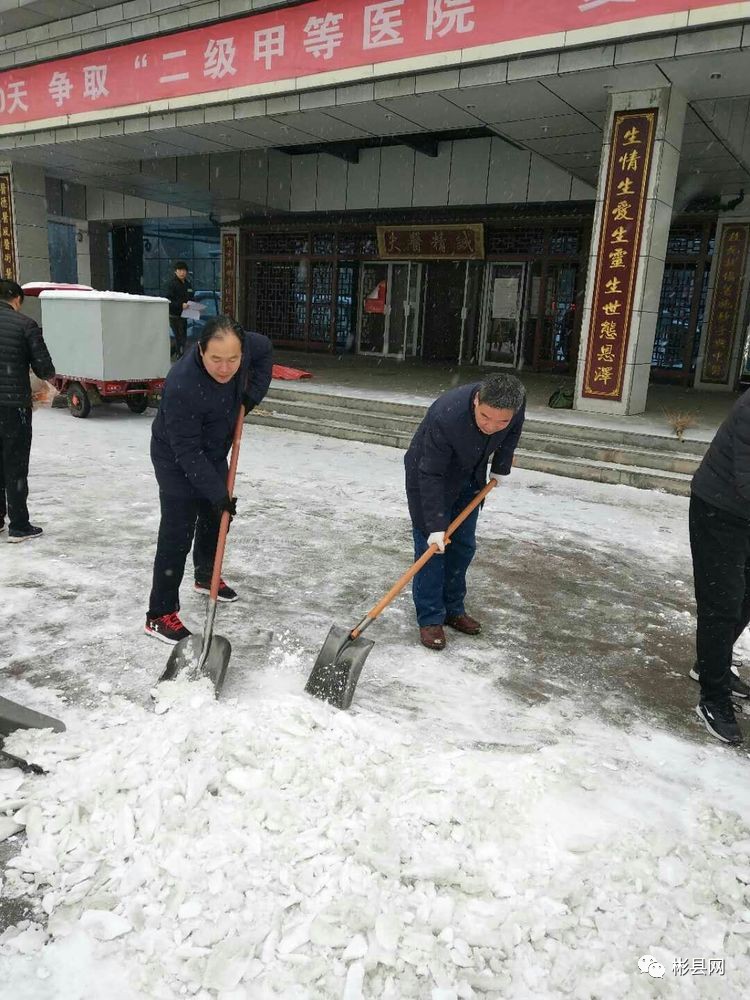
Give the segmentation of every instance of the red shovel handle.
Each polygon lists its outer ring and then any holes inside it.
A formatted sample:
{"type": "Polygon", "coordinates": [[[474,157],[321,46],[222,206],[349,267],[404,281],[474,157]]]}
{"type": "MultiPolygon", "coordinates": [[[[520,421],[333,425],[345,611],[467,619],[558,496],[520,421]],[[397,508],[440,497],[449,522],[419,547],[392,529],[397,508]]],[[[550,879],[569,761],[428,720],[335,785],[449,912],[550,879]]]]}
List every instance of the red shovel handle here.
{"type": "MultiPolygon", "coordinates": [[[[223,511],[221,518],[211,582],[209,599],[215,603],[218,598],[222,567],[230,521],[230,515],[228,511],[223,511]]],[[[227,493],[231,499],[233,495],[245,414],[245,406],[241,405],[234,431],[230,463],[227,480],[227,493]]]]}

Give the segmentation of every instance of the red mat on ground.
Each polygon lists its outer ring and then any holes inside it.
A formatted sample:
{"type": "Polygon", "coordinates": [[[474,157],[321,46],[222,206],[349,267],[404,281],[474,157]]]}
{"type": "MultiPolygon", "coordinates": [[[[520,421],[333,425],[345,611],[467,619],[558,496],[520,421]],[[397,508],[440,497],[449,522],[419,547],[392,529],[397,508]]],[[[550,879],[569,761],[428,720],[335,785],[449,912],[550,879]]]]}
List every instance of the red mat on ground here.
{"type": "Polygon", "coordinates": [[[294,368],[274,364],[272,370],[272,376],[274,379],[289,380],[295,380],[312,378],[312,373],[294,368]]]}

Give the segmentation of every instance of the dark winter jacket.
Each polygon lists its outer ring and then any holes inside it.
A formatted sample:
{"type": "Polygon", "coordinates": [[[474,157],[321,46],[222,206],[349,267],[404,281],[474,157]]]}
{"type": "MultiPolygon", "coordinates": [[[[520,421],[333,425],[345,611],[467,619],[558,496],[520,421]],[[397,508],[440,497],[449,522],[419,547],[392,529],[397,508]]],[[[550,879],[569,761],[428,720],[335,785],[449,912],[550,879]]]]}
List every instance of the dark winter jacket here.
{"type": "Polygon", "coordinates": [[[203,498],[217,504],[226,495],[227,459],[243,394],[247,393],[250,410],[263,399],[271,382],[272,364],[272,349],[270,340],[262,334],[246,332],[241,366],[234,378],[224,385],[216,381],[206,372],[196,344],[174,365],[167,376],[158,412],[152,426],[151,455],[160,491],[169,495],[203,498]]]}
{"type": "Polygon", "coordinates": [[[193,289],[188,280],[182,281],[175,275],[165,286],[164,294],[169,300],[169,313],[170,317],[181,317],[183,307],[191,298],[193,294],[193,289]]]}
{"type": "Polygon", "coordinates": [[[407,499],[412,523],[425,535],[446,529],[450,522],[451,509],[461,493],[465,491],[477,492],[485,485],[489,458],[493,455],[491,471],[501,475],[509,474],[525,416],[525,406],[517,412],[508,427],[493,435],[486,435],[479,430],[474,419],[474,398],[480,386],[479,382],[447,391],[433,403],[416,432],[405,457],[407,499]]]}
{"type": "Polygon", "coordinates": [[[750,521],[750,391],[746,391],[736,402],[717,432],[692,480],[692,492],[705,502],[744,519],[750,521]]]}
{"type": "Polygon", "coordinates": [[[0,406],[18,408],[31,406],[32,398],[29,374],[30,367],[40,379],[51,379],[56,373],[40,329],[32,318],[14,310],[10,304],[3,300],[0,304],[0,406]]]}

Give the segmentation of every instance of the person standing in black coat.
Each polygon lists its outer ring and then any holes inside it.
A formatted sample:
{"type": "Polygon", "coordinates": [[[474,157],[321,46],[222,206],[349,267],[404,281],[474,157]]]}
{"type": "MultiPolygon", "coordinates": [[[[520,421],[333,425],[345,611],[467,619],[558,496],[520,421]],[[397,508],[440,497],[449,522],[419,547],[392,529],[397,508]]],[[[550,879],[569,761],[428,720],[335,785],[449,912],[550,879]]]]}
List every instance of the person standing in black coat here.
{"type": "MultiPolygon", "coordinates": [[[[191,634],[179,618],[179,592],[188,553],[193,546],[194,589],[208,594],[222,511],[235,515],[236,501],[227,492],[228,457],[241,404],[249,412],[266,396],[272,376],[272,346],[267,336],[245,330],[225,315],[207,321],[198,344],[174,365],[167,376],[158,412],[152,426],[151,455],[159,488],[161,516],[145,632],[171,645],[191,634]]],[[[218,600],[228,602],[237,600],[237,593],[221,579],[218,600]]]]}
{"type": "Polygon", "coordinates": [[[42,528],[30,524],[27,502],[29,461],[32,439],[32,394],[29,375],[30,367],[40,379],[51,379],[56,373],[40,329],[33,319],[20,313],[24,298],[22,287],[14,281],[0,278],[0,532],[5,530],[5,518],[9,517],[8,538],[9,542],[20,542],[37,537],[43,533],[42,528]]]}
{"type": "Polygon", "coordinates": [[[739,676],[732,663],[732,647],[750,621],[750,393],[746,392],[737,401],[717,432],[692,480],[689,514],[689,524],[697,613],[696,643],[697,661],[689,675],[700,683],[701,693],[696,712],[710,733],[724,742],[738,744],[742,742],[742,734],[736,719],[732,698],[748,699],[750,688],[739,676]]]}
{"type": "Polygon", "coordinates": [[[444,623],[469,636],[481,632],[481,624],[465,612],[466,574],[476,549],[475,535],[479,509],[472,513],[446,543],[445,532],[450,523],[485,485],[488,463],[491,457],[490,477],[497,480],[509,474],[525,416],[525,388],[514,375],[498,372],[480,382],[451,389],[433,403],[416,432],[405,457],[407,501],[413,529],[415,561],[434,543],[439,550],[414,578],[412,589],[422,645],[438,651],[445,647],[444,623]]]}
{"type": "Polygon", "coordinates": [[[193,295],[193,289],[188,281],[188,267],[186,261],[179,260],[174,263],[174,274],[165,287],[165,296],[169,301],[169,321],[175,340],[175,358],[178,359],[182,357],[185,351],[187,336],[187,321],[182,315],[183,308],[193,295]]]}

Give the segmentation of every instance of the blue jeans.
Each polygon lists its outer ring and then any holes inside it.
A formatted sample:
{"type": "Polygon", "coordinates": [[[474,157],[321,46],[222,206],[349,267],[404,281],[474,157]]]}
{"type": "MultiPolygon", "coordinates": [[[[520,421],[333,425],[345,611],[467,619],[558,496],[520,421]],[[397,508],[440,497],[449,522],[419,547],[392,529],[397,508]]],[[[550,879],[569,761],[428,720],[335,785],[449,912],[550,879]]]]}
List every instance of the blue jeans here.
{"type": "MultiPolygon", "coordinates": [[[[476,550],[475,532],[480,508],[476,508],[451,537],[444,554],[436,553],[412,581],[412,594],[420,627],[445,623],[446,618],[465,613],[464,601],[466,593],[466,574],[476,550]]],[[[428,549],[426,536],[413,525],[415,561],[428,549]]],[[[450,514],[452,521],[476,494],[476,490],[460,495],[450,514]]]]}

